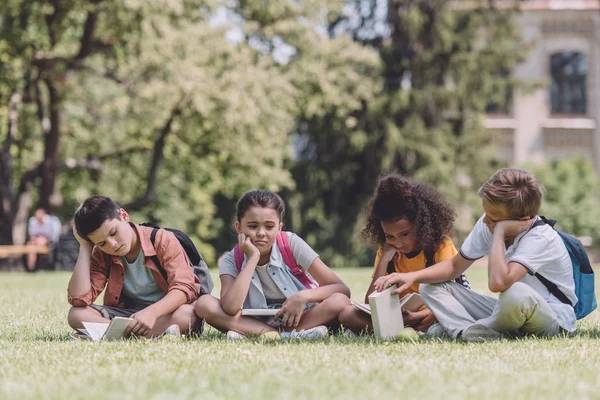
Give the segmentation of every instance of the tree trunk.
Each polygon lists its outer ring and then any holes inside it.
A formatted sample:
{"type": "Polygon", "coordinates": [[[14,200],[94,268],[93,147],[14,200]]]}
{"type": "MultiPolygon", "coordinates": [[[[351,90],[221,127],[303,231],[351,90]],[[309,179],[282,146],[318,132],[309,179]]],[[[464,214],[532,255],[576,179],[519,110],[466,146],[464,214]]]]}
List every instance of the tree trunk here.
{"type": "Polygon", "coordinates": [[[50,128],[45,138],[44,159],[42,163],[41,175],[42,179],[40,193],[39,206],[45,209],[51,214],[57,204],[55,193],[56,180],[60,162],[60,140],[61,104],[61,99],[55,83],[50,79],[46,79],[45,83],[48,89],[49,96],[48,99],[48,106],[50,118],[50,128]]]}
{"type": "Polygon", "coordinates": [[[13,244],[12,230],[13,214],[12,204],[13,200],[12,178],[13,168],[11,149],[13,140],[16,135],[18,127],[19,108],[21,101],[21,94],[14,92],[10,98],[8,114],[8,126],[7,135],[0,149],[0,244],[13,244]]]}
{"type": "Polygon", "coordinates": [[[146,182],[146,189],[144,195],[135,199],[131,202],[122,207],[129,211],[137,211],[150,204],[154,199],[158,173],[158,169],[164,157],[164,150],[166,139],[171,131],[173,121],[181,114],[181,102],[172,109],[169,117],[160,131],[159,136],[154,145],[153,155],[151,160],[146,182]]]}

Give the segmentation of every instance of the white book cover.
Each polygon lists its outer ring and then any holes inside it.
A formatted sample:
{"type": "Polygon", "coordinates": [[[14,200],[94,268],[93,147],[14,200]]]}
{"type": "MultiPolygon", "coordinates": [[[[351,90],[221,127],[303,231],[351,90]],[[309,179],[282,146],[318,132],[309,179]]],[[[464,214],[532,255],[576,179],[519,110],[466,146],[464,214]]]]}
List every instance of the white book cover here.
{"type": "Polygon", "coordinates": [[[394,285],[381,292],[373,292],[369,297],[369,303],[371,312],[373,328],[375,336],[384,340],[395,338],[398,333],[404,329],[401,304],[399,300],[399,295],[391,295],[391,291],[395,289],[397,285],[394,285]]]}
{"type": "MultiPolygon", "coordinates": [[[[410,293],[399,299],[401,307],[404,310],[415,312],[419,310],[424,306],[424,302],[418,293],[410,293]]],[[[359,302],[351,301],[352,306],[358,310],[363,312],[371,316],[371,309],[369,304],[359,302]]]]}
{"type": "Polygon", "coordinates": [[[242,309],[242,315],[247,316],[273,316],[280,310],[278,309],[242,309]]]}
{"type": "Polygon", "coordinates": [[[125,337],[125,332],[128,326],[133,320],[132,318],[114,317],[110,323],[102,323],[82,322],[85,328],[78,331],[83,334],[84,334],[94,341],[106,340],[108,341],[121,339],[125,337]]]}

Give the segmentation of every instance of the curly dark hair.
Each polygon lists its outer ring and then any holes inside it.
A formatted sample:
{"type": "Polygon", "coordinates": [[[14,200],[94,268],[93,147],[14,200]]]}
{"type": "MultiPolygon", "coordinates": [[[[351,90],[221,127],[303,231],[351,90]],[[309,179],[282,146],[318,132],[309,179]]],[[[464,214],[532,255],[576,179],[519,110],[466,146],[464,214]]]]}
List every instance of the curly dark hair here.
{"type": "Polygon", "coordinates": [[[381,247],[386,241],[380,222],[385,221],[394,222],[401,219],[408,219],[416,228],[417,242],[423,250],[435,252],[445,236],[450,236],[453,232],[453,226],[455,219],[454,209],[434,187],[428,184],[421,183],[397,173],[391,173],[382,177],[369,202],[366,210],[367,224],[362,233],[363,238],[381,247]]]}

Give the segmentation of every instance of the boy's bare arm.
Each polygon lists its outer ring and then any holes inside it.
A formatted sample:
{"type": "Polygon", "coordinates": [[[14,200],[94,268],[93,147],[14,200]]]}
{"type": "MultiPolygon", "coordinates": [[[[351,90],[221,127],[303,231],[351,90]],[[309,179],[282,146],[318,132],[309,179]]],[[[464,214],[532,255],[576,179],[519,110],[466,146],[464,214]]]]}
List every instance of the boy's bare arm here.
{"type": "Polygon", "coordinates": [[[506,291],[514,283],[520,280],[527,274],[527,270],[520,264],[512,262],[507,264],[505,256],[505,242],[507,234],[507,228],[509,233],[516,228],[518,233],[528,227],[529,221],[502,221],[495,225],[492,241],[492,244],[489,256],[488,267],[488,284],[489,290],[495,293],[506,291]]]}
{"type": "Polygon", "coordinates": [[[80,246],[78,257],[73,273],[68,286],[68,292],[72,298],[73,297],[83,296],[89,292],[91,288],[90,270],[91,260],[91,255],[93,248],[93,244],[86,240],[81,238],[74,228],[74,234],[80,246]]]}
{"type": "Polygon", "coordinates": [[[381,291],[394,284],[399,286],[392,293],[401,295],[411,286],[415,283],[436,283],[450,281],[461,275],[474,261],[465,259],[460,253],[459,253],[450,260],[443,261],[425,269],[408,273],[394,273],[380,278],[376,281],[375,286],[376,290],[381,291]]]}

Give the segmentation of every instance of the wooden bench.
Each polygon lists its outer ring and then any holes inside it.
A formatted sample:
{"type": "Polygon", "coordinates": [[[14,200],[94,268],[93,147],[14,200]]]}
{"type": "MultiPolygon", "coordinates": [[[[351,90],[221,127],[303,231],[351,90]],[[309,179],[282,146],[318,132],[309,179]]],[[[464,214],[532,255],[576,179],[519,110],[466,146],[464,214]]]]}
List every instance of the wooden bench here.
{"type": "Polygon", "coordinates": [[[42,245],[0,245],[0,259],[16,257],[31,253],[44,254],[49,254],[49,247],[42,245]]]}

